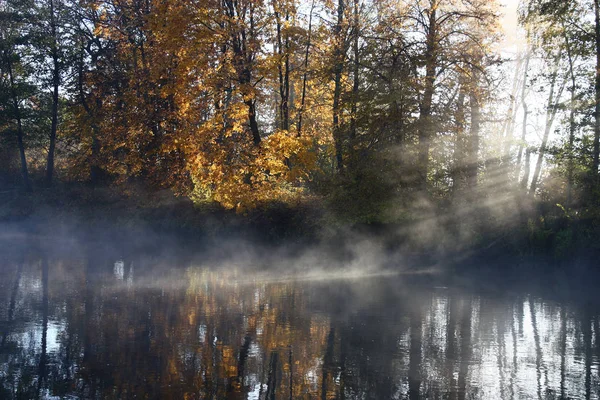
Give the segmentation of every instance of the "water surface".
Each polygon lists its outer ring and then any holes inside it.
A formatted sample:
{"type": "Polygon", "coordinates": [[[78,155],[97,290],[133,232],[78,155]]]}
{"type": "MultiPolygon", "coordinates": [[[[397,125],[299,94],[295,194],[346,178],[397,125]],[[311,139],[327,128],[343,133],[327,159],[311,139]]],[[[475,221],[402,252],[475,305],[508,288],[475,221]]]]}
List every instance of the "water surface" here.
{"type": "Polygon", "coordinates": [[[249,267],[240,262],[205,260],[201,254],[183,257],[173,252],[128,250],[103,243],[79,240],[48,244],[44,238],[17,237],[0,243],[0,399],[66,398],[251,399],[600,399],[600,348],[599,309],[591,303],[561,300],[520,289],[487,292],[391,272],[379,274],[372,269],[335,274],[287,273],[282,269],[249,267]]]}

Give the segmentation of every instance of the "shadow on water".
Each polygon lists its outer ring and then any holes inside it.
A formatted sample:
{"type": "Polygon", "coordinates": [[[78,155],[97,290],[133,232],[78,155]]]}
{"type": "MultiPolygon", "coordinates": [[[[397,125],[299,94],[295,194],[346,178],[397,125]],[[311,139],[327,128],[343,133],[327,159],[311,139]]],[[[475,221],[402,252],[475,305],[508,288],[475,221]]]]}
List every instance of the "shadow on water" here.
{"type": "Polygon", "coordinates": [[[425,278],[420,275],[383,273],[373,270],[323,274],[327,260],[313,254],[298,265],[281,257],[279,269],[271,257],[268,263],[243,246],[225,252],[189,251],[169,241],[153,246],[132,246],[124,239],[55,238],[26,235],[0,243],[0,399],[64,398],[283,399],[307,398],[334,399],[560,399],[600,399],[600,306],[584,297],[552,295],[549,291],[528,290],[526,285],[486,284],[478,286],[465,284],[465,279],[425,278]],[[318,273],[311,276],[310,263],[319,261],[318,273]],[[284,274],[291,267],[294,275],[284,274]]]}

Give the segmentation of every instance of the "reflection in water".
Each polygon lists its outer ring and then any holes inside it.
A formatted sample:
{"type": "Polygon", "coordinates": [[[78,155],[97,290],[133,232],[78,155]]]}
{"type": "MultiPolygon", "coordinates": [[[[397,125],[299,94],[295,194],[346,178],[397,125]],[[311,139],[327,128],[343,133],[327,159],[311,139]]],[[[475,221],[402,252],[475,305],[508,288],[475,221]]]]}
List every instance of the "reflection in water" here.
{"type": "Polygon", "coordinates": [[[120,398],[149,397],[164,399],[286,399],[307,398],[334,399],[414,399],[427,398],[464,399],[578,398],[599,399],[599,362],[600,350],[598,310],[553,302],[525,295],[516,297],[481,296],[450,289],[407,284],[406,277],[332,281],[256,280],[236,269],[206,269],[188,262],[167,263],[159,257],[120,257],[87,249],[61,254],[38,250],[0,260],[0,399],[61,398],[120,398]]]}

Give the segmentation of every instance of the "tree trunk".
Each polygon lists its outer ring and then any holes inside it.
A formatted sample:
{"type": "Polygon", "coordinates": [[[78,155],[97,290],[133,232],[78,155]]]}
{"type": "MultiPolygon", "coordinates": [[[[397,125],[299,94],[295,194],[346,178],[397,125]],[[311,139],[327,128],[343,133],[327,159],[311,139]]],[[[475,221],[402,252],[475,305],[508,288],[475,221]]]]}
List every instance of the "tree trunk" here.
{"type": "Polygon", "coordinates": [[[524,192],[526,192],[529,179],[530,171],[530,164],[531,148],[527,147],[525,151],[525,158],[524,171],[523,176],[521,182],[521,186],[524,192]]]}
{"type": "Polygon", "coordinates": [[[455,116],[456,124],[456,134],[454,148],[454,157],[453,180],[453,193],[458,193],[462,186],[462,181],[464,177],[464,155],[465,151],[464,140],[465,119],[464,110],[465,95],[462,84],[457,101],[455,116]]]}
{"type": "MultiPolygon", "coordinates": [[[[519,144],[519,148],[517,160],[517,174],[520,170],[522,160],[522,156],[525,144],[527,128],[528,111],[528,107],[526,101],[526,94],[527,84],[528,70],[531,53],[528,48],[525,59],[524,74],[522,86],[521,96],[521,100],[523,111],[523,121],[521,141],[519,144]]],[[[518,174],[517,177],[518,180],[518,174]]]]}
{"type": "Polygon", "coordinates": [[[48,149],[46,173],[46,185],[51,187],[53,178],[54,164],[55,150],[58,121],[58,111],[59,89],[60,73],[58,55],[58,48],[56,27],[54,3],[54,0],[50,0],[50,19],[52,39],[53,40],[51,53],[53,64],[52,81],[53,87],[51,116],[52,120],[51,125],[49,149],[48,149]]]}
{"type": "Polygon", "coordinates": [[[566,207],[570,209],[572,202],[573,176],[574,165],[573,158],[575,132],[576,128],[575,121],[575,101],[576,79],[574,74],[572,53],[568,37],[565,33],[565,41],[569,65],[569,74],[571,81],[569,112],[569,139],[567,153],[567,190],[566,207]]]}
{"type": "Polygon", "coordinates": [[[420,106],[420,112],[418,124],[418,164],[420,179],[420,186],[424,191],[427,187],[427,181],[429,165],[429,156],[430,142],[433,135],[433,127],[431,119],[431,111],[432,101],[435,89],[434,85],[436,77],[437,61],[437,15],[436,11],[437,5],[437,1],[433,1],[429,17],[429,23],[425,56],[426,69],[425,86],[422,100],[420,106]]]}
{"type": "MultiPolygon", "coordinates": [[[[285,48],[284,65],[285,66],[284,73],[284,101],[282,101],[283,117],[283,129],[287,131],[289,128],[289,114],[290,92],[290,56],[289,39],[289,35],[286,31],[284,46],[285,44],[285,48]]],[[[286,9],[286,23],[289,22],[289,10],[286,9]]]]}
{"type": "Polygon", "coordinates": [[[600,149],[600,0],[594,0],[595,24],[595,40],[596,60],[595,83],[595,109],[594,116],[595,120],[594,127],[593,162],[592,167],[592,188],[598,181],[598,173],[600,149]]]}
{"type": "MultiPolygon", "coordinates": [[[[277,46],[279,58],[278,66],[279,82],[279,89],[281,102],[279,108],[280,128],[283,130],[289,130],[289,39],[287,34],[284,42],[282,32],[281,17],[276,5],[274,3],[277,35],[277,46]]],[[[289,21],[289,13],[286,8],[286,22],[289,21]]]]}
{"type": "Polygon", "coordinates": [[[99,181],[102,174],[102,170],[98,161],[100,150],[100,142],[98,138],[98,128],[95,122],[92,126],[92,135],[91,154],[90,177],[90,183],[95,184],[99,181]]]}
{"type": "MultiPolygon", "coordinates": [[[[94,120],[94,113],[86,99],[86,95],[84,91],[84,49],[82,45],[80,52],[78,71],[78,83],[79,101],[83,107],[86,113],[91,120],[90,124],[92,136],[90,168],[89,175],[90,183],[93,184],[97,183],[102,173],[98,160],[100,149],[99,132],[99,128],[97,124],[94,120]]],[[[95,104],[98,110],[101,106],[101,101],[98,97],[95,104]]]]}
{"type": "Polygon", "coordinates": [[[261,138],[256,117],[255,101],[253,99],[244,101],[248,108],[248,117],[250,129],[253,139],[254,144],[257,145],[261,143],[261,138]]]}
{"type": "Polygon", "coordinates": [[[356,119],[357,117],[357,107],[359,87],[360,83],[359,78],[359,27],[359,9],[358,4],[359,0],[354,0],[354,21],[353,54],[354,52],[353,75],[352,102],[351,108],[350,137],[352,145],[356,137],[357,123],[356,119]]]}
{"type": "Polygon", "coordinates": [[[342,76],[345,51],[344,39],[342,37],[342,27],[345,7],[344,0],[338,0],[337,21],[334,30],[336,40],[334,74],[334,86],[333,109],[333,134],[335,145],[335,152],[338,171],[343,171],[344,167],[343,162],[343,151],[342,136],[340,126],[340,109],[341,87],[341,80],[342,76]]]}
{"type": "Polygon", "coordinates": [[[535,191],[537,187],[538,180],[540,175],[549,136],[557,112],[558,102],[559,102],[567,80],[564,80],[556,95],[554,94],[558,72],[559,62],[562,55],[562,50],[561,48],[553,62],[554,64],[554,68],[551,74],[550,92],[547,105],[545,127],[541,145],[540,148],[539,153],[530,188],[530,194],[535,196],[535,191]]]}
{"type": "Polygon", "coordinates": [[[523,60],[520,56],[517,61],[514,73],[513,82],[508,113],[508,116],[503,127],[503,137],[504,141],[503,158],[503,164],[507,166],[510,162],[511,147],[514,134],[514,127],[516,118],[516,114],[518,105],[516,100],[520,82],[519,78],[523,64],[523,60]]]}
{"type": "Polygon", "coordinates": [[[477,92],[478,88],[477,76],[477,72],[473,70],[474,80],[469,95],[469,99],[471,115],[471,123],[468,149],[469,149],[467,172],[467,181],[468,185],[471,189],[477,187],[477,182],[479,162],[478,156],[480,137],[481,114],[479,96],[477,92]]]}
{"type": "MultiPolygon", "coordinates": [[[[250,19],[250,26],[248,32],[245,27],[238,26],[234,21],[244,21],[246,17],[247,8],[239,9],[237,1],[231,0],[224,0],[222,4],[226,15],[230,20],[231,38],[231,45],[233,52],[234,66],[238,76],[238,82],[242,90],[242,95],[244,103],[247,107],[247,115],[250,132],[255,145],[261,144],[261,137],[257,121],[256,112],[255,96],[250,88],[252,85],[252,65],[255,54],[249,43],[251,39],[255,38],[254,21],[252,17],[250,19]]],[[[254,7],[250,2],[250,16],[253,12],[252,7],[254,7]]]]}
{"type": "Polygon", "coordinates": [[[23,138],[24,134],[23,132],[22,121],[19,105],[18,95],[16,90],[16,86],[12,66],[11,55],[5,53],[8,69],[9,79],[11,90],[11,94],[14,110],[14,114],[17,125],[17,142],[20,156],[21,172],[23,180],[23,184],[25,192],[30,192],[32,189],[29,177],[23,138]]]}
{"type": "Polygon", "coordinates": [[[306,89],[307,83],[308,65],[310,48],[311,44],[312,26],[312,17],[315,5],[315,0],[313,0],[311,6],[309,17],[308,33],[307,38],[307,42],[305,52],[305,54],[303,80],[301,100],[301,104],[300,109],[298,115],[297,132],[297,136],[300,137],[302,129],[302,119],[305,106],[306,89]]]}

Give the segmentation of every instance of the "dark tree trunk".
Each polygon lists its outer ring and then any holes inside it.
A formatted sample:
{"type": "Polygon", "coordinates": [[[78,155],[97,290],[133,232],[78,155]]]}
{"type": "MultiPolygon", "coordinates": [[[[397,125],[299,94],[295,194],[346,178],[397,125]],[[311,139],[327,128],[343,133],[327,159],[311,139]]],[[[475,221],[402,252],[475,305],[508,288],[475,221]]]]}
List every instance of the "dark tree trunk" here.
{"type": "Polygon", "coordinates": [[[58,50],[57,27],[56,25],[55,14],[54,0],[50,0],[50,19],[52,39],[53,40],[51,54],[53,64],[52,81],[53,89],[52,96],[51,123],[50,140],[47,158],[46,177],[46,185],[51,187],[53,178],[54,171],[56,138],[58,122],[58,112],[59,90],[60,72],[58,50]]]}
{"type": "Polygon", "coordinates": [[[420,114],[418,124],[418,164],[420,179],[420,186],[424,191],[427,187],[427,180],[429,168],[429,157],[430,143],[434,132],[431,116],[432,101],[435,89],[435,84],[437,65],[437,14],[436,10],[437,6],[437,0],[432,2],[432,6],[429,16],[429,24],[427,34],[425,56],[426,71],[424,92],[420,106],[420,114]]]}
{"type": "Polygon", "coordinates": [[[340,112],[341,82],[345,52],[345,41],[342,35],[342,28],[344,17],[345,7],[344,0],[338,0],[337,21],[336,25],[334,29],[334,33],[336,40],[334,74],[334,86],[333,109],[333,134],[335,145],[335,152],[338,171],[343,171],[344,167],[343,162],[343,141],[340,123],[340,112]]]}
{"type": "MultiPolygon", "coordinates": [[[[84,89],[84,47],[80,51],[78,70],[78,82],[79,102],[80,102],[91,121],[90,123],[92,138],[90,168],[89,175],[90,183],[94,184],[98,182],[102,173],[102,169],[100,168],[98,160],[100,151],[99,128],[97,124],[94,120],[94,112],[88,103],[84,89]]],[[[99,97],[96,101],[96,111],[100,109],[102,103],[99,97]]]]}
{"type": "MultiPolygon", "coordinates": [[[[289,36],[286,32],[284,46],[285,44],[284,67],[284,75],[282,105],[282,111],[283,121],[282,126],[283,130],[289,130],[289,113],[290,91],[290,84],[289,80],[290,68],[289,52],[290,54],[289,43],[289,36]]],[[[290,11],[286,10],[286,23],[289,22],[289,12],[290,11]]]]}
{"type": "Polygon", "coordinates": [[[306,47],[305,52],[304,67],[303,80],[301,100],[301,104],[300,109],[298,115],[297,132],[297,136],[300,137],[302,130],[302,119],[305,106],[306,89],[307,85],[308,65],[310,49],[311,44],[312,26],[312,17],[315,5],[315,0],[313,0],[311,6],[309,17],[308,33],[306,47]]]}
{"type": "Polygon", "coordinates": [[[100,166],[98,161],[100,150],[100,143],[96,131],[92,125],[93,132],[92,137],[91,154],[90,177],[90,183],[95,184],[99,181],[102,174],[102,170],[100,166]]]}
{"type": "Polygon", "coordinates": [[[11,55],[5,53],[8,69],[9,78],[11,90],[11,94],[14,110],[14,115],[17,125],[17,142],[19,150],[21,170],[23,180],[23,184],[25,191],[30,192],[32,189],[29,177],[27,164],[23,138],[24,134],[23,131],[21,114],[20,112],[18,96],[12,66],[11,55]]]}
{"type": "Polygon", "coordinates": [[[359,9],[358,4],[359,0],[354,0],[354,17],[353,26],[354,31],[353,44],[353,54],[354,58],[353,69],[353,78],[352,99],[351,110],[350,133],[351,144],[353,144],[356,137],[357,127],[357,120],[358,96],[360,81],[359,75],[360,71],[359,56],[359,37],[360,33],[359,20],[359,9]]]}
{"type": "MultiPolygon", "coordinates": [[[[281,130],[289,130],[289,95],[290,91],[289,80],[289,72],[290,68],[289,59],[289,37],[287,33],[285,35],[285,39],[283,38],[280,13],[276,8],[275,14],[277,35],[277,44],[279,59],[278,67],[280,100],[281,100],[279,114],[281,130]]],[[[289,12],[286,7],[285,14],[285,21],[289,22],[289,12]]]]}
{"type": "Polygon", "coordinates": [[[245,21],[248,11],[250,14],[250,24],[247,28],[244,26],[240,27],[232,23],[230,27],[231,31],[231,46],[233,53],[234,64],[238,77],[238,82],[242,89],[242,95],[244,99],[244,103],[247,107],[247,113],[249,128],[254,144],[259,145],[262,139],[259,130],[256,113],[256,101],[252,92],[249,88],[252,84],[252,66],[255,56],[255,50],[253,50],[250,42],[256,38],[256,33],[254,29],[254,23],[252,5],[250,2],[250,8],[240,8],[238,2],[233,0],[223,0],[222,5],[226,16],[233,20],[245,21]]]}
{"type": "Polygon", "coordinates": [[[600,0],[594,0],[595,22],[595,40],[596,60],[595,83],[595,107],[594,118],[595,116],[594,131],[593,158],[592,171],[593,185],[597,184],[598,180],[598,173],[600,150],[600,0]]]}
{"type": "Polygon", "coordinates": [[[256,113],[255,102],[254,100],[249,100],[244,103],[248,106],[248,116],[250,131],[251,132],[254,144],[257,145],[261,143],[261,138],[256,117],[256,113]]]}

